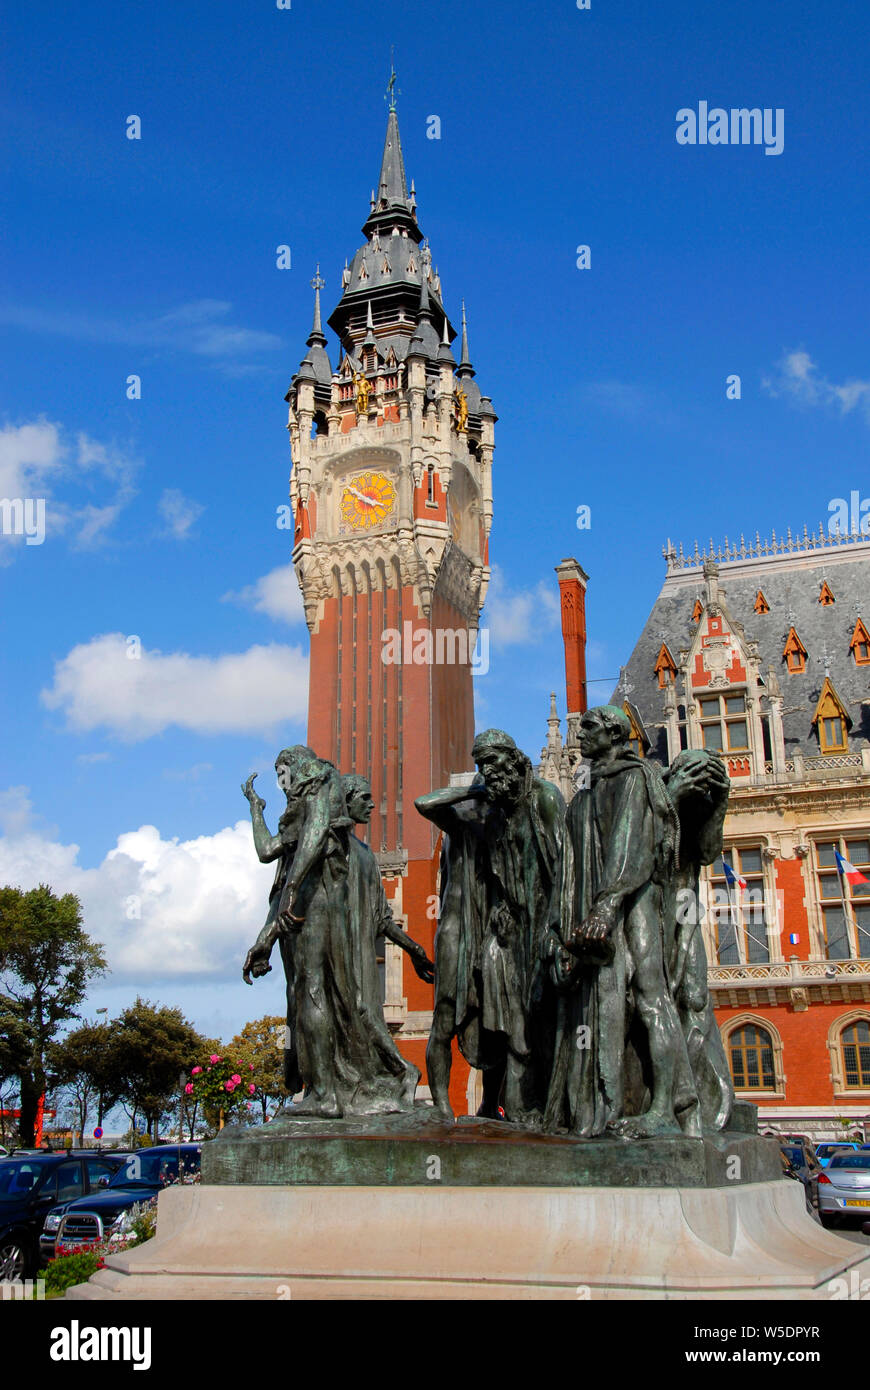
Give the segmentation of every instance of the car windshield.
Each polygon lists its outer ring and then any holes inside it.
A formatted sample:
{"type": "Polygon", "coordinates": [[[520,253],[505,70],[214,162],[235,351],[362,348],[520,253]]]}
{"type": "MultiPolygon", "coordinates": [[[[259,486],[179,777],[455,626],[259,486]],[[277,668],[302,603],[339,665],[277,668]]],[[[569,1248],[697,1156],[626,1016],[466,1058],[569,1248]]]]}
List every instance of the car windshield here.
{"type": "Polygon", "coordinates": [[[16,1198],[36,1188],[40,1178],[41,1166],[31,1161],[4,1160],[0,1166],[0,1197],[16,1198]]]}
{"type": "Polygon", "coordinates": [[[851,1150],[851,1145],[841,1143],[835,1144],[821,1144],[817,1150],[817,1154],[827,1157],[832,1154],[837,1154],[841,1153],[845,1150],[851,1150]]]}
{"type": "Polygon", "coordinates": [[[109,1187],[149,1186],[153,1187],[166,1185],[178,1179],[178,1158],[174,1155],[164,1154],[132,1155],[114,1175],[110,1182],[109,1187]]]}
{"type": "Polygon", "coordinates": [[[870,1170],[870,1153],[853,1152],[839,1154],[832,1158],[829,1169],[843,1168],[870,1170]]]}
{"type": "Polygon", "coordinates": [[[800,1148],[795,1146],[787,1145],[783,1147],[783,1151],[792,1163],[797,1165],[802,1163],[803,1157],[800,1148]]]}

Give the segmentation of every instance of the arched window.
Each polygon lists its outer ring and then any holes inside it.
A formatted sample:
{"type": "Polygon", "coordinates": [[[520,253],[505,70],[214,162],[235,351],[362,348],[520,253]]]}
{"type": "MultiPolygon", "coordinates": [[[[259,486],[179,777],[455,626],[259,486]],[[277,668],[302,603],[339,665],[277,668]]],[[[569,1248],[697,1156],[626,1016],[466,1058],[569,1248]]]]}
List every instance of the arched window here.
{"type": "Polygon", "coordinates": [[[839,1043],[841,1055],[843,1084],[847,1088],[870,1089],[870,1021],[863,1018],[841,1029],[839,1043]]]}
{"type": "Polygon", "coordinates": [[[435,478],[434,465],[429,464],[427,468],[427,503],[434,504],[435,500],[434,480],[435,478]]]}
{"type": "Polygon", "coordinates": [[[773,1039],[767,1030],[756,1024],[746,1024],[730,1033],[728,1040],[728,1052],[733,1082],[735,1090],[774,1091],[776,1086],[773,1039]]]}

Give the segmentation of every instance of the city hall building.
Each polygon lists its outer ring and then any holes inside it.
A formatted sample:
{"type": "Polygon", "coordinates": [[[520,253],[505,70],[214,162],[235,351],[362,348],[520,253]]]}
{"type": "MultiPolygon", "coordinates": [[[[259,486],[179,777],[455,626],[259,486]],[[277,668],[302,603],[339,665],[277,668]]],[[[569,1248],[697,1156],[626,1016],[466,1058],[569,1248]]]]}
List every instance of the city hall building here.
{"type": "MultiPolygon", "coordinates": [[[[723,856],[703,872],[701,909],[713,996],[737,1095],[759,1104],[761,1126],[826,1139],[856,1132],[870,1138],[870,539],[859,533],[819,534],[712,549],[685,554],[667,544],[665,581],[613,696],[631,720],[636,752],[667,764],[684,748],[706,748],[722,753],[732,780],[723,856]]],[[[558,572],[566,649],[567,735],[563,742],[554,696],[540,770],[570,795],[579,762],[575,724],[585,706],[582,662],[577,649],[585,632],[585,576],[575,562],[564,562],[558,572]]]]}

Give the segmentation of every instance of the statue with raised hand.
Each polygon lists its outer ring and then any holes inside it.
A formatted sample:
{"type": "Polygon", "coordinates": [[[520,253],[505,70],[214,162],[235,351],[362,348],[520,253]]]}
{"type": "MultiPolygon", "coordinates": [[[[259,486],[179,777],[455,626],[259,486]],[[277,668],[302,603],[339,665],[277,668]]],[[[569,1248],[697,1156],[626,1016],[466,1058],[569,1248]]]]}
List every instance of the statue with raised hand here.
{"type": "Polygon", "coordinates": [[[559,788],[534,776],[530,761],[506,732],[491,728],[476,737],[471,751],[479,772],[470,785],[444,788],[417,798],[416,809],[445,833],[441,859],[441,890],[435,946],[435,1003],[426,1060],[433,1102],[444,1118],[454,1118],[448,1095],[453,1036],[470,1065],[483,1071],[483,1098],[478,1115],[506,1119],[534,1127],[540,1123],[550,1068],[550,1040],[547,1029],[548,983],[539,970],[540,948],[562,838],[565,808],[559,788]]]}

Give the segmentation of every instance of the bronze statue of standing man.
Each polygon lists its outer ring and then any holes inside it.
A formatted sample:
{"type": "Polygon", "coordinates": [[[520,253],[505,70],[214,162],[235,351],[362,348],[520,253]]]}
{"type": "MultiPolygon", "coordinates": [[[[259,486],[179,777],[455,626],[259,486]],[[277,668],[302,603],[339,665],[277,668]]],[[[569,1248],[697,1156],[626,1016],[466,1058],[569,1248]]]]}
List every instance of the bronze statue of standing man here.
{"type": "Polygon", "coordinates": [[[551,1055],[539,993],[549,987],[539,968],[541,942],[562,838],[565,808],[560,791],[550,783],[534,777],[529,760],[503,730],[489,729],[476,738],[471,752],[479,771],[471,786],[449,787],[419,797],[414,805],[445,833],[441,859],[441,891],[435,947],[435,1003],[426,1059],[432,1100],[444,1118],[454,1118],[448,1096],[453,1036],[470,1065],[483,1071],[483,1100],[478,1115],[496,1118],[502,1106],[507,1119],[529,1124],[540,1122],[551,1055]]]}

